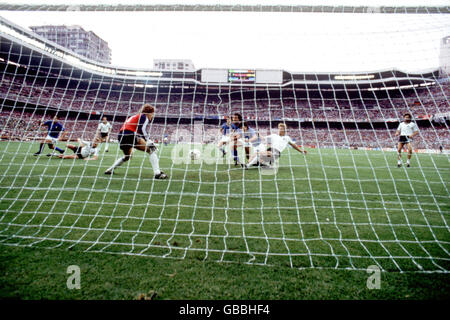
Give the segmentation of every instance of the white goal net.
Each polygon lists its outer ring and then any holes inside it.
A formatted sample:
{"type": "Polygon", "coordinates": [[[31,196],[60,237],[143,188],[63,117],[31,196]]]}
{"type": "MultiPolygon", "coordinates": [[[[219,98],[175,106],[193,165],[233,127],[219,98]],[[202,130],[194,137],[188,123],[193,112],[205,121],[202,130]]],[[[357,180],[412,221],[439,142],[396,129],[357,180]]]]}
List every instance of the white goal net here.
{"type": "Polygon", "coordinates": [[[364,270],[374,265],[385,271],[414,272],[449,272],[450,266],[449,190],[450,110],[449,96],[450,24],[449,7],[387,7],[279,5],[89,5],[38,4],[18,5],[11,2],[0,5],[0,245],[184,259],[294,267],[364,270]],[[179,49],[166,59],[158,55],[164,46],[179,49]],[[154,107],[153,119],[140,112],[146,103],[154,107]],[[128,137],[136,148],[127,148],[128,137]],[[124,138],[125,131],[134,133],[124,138]]]}

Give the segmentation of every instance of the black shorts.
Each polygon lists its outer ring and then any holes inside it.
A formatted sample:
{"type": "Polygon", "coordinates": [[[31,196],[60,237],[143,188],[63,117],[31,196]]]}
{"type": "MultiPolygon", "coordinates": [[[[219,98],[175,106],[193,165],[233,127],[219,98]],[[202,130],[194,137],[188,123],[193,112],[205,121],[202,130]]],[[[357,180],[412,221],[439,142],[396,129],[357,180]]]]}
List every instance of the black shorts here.
{"type": "Polygon", "coordinates": [[[106,132],[107,133],[102,132],[100,133],[102,138],[104,138],[108,137],[108,133],[106,132]]]}
{"type": "Polygon", "coordinates": [[[82,147],[79,146],[74,149],[73,150],[76,155],[77,155],[78,159],[84,159],[83,154],[82,156],[81,151],[82,147]]]}
{"type": "Polygon", "coordinates": [[[410,140],[408,136],[400,136],[399,139],[399,143],[404,143],[402,144],[410,143],[410,140]]]}
{"type": "Polygon", "coordinates": [[[118,139],[120,147],[120,149],[124,151],[125,152],[127,152],[136,145],[138,144],[137,137],[134,131],[124,130],[124,131],[120,131],[118,135],[118,139]]]}

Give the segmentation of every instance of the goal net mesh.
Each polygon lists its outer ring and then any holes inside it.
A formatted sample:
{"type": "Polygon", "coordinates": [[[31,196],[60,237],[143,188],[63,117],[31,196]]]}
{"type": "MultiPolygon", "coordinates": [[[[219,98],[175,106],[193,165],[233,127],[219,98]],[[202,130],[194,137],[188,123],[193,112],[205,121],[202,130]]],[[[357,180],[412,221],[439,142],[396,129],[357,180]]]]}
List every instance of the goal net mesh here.
{"type": "MultiPolygon", "coordinates": [[[[104,10],[132,16],[133,10],[220,11],[217,6],[203,7],[164,6],[156,7],[58,7],[1,5],[0,31],[0,245],[171,258],[306,268],[326,268],[364,270],[373,264],[386,271],[446,272],[450,269],[449,196],[450,169],[448,154],[450,148],[448,63],[450,26],[447,8],[420,8],[419,14],[398,7],[400,14],[389,12],[392,8],[365,9],[361,16],[387,13],[405,21],[406,27],[399,31],[366,33],[348,29],[355,41],[372,36],[380,46],[387,38],[417,34],[400,45],[409,48],[399,60],[420,64],[426,60],[436,67],[432,71],[403,72],[387,62],[394,49],[386,44],[386,57],[367,56],[365,61],[379,63],[377,69],[360,70],[283,72],[283,84],[257,84],[251,70],[227,70],[225,83],[204,81],[200,71],[188,72],[125,68],[96,63],[78,56],[29,30],[26,20],[16,21],[12,13],[64,15],[67,10],[92,10],[100,17],[104,10]],[[220,126],[237,112],[265,143],[265,137],[278,132],[278,123],[287,124],[287,135],[308,152],[305,156],[289,146],[282,152],[276,168],[252,167],[246,170],[234,164],[232,139],[224,146],[225,156],[217,145],[222,139],[220,126]],[[145,102],[155,106],[155,117],[149,126],[150,136],[156,142],[160,167],[170,178],[166,180],[155,180],[148,154],[135,150],[131,159],[109,176],[103,172],[123,155],[116,137],[125,120],[138,112],[145,102]],[[105,143],[100,143],[98,160],[60,159],[54,156],[60,154],[45,144],[41,155],[34,156],[47,132],[44,122],[52,119],[55,114],[65,129],[63,138],[54,144],[67,155],[74,154],[66,145],[79,145],[78,139],[93,141],[102,116],[106,116],[112,127],[108,152],[105,143]],[[405,113],[411,113],[419,131],[412,141],[413,152],[409,168],[406,164],[407,152],[402,153],[402,166],[398,167],[396,130],[405,113]],[[436,38],[434,48],[422,43],[428,37],[436,38]],[[201,153],[192,157],[191,149],[198,149],[201,153]]],[[[304,14],[322,15],[321,10],[344,20],[359,8],[299,7],[259,7],[252,11],[291,11],[300,17],[304,14]]],[[[302,50],[292,46],[291,32],[286,30],[283,51],[295,50],[302,60],[302,50]]],[[[237,146],[239,162],[247,163],[244,138],[237,146]]],[[[351,60],[370,50],[355,46],[351,60]]],[[[335,35],[329,39],[329,51],[341,40],[335,35]]],[[[308,37],[311,31],[305,29],[300,35],[308,37]]],[[[256,145],[251,145],[249,157],[253,155],[256,145]]],[[[209,49],[212,54],[227,48],[209,49]]],[[[134,60],[131,48],[128,59],[134,60]]],[[[330,65],[341,61],[326,61],[330,65]]]]}

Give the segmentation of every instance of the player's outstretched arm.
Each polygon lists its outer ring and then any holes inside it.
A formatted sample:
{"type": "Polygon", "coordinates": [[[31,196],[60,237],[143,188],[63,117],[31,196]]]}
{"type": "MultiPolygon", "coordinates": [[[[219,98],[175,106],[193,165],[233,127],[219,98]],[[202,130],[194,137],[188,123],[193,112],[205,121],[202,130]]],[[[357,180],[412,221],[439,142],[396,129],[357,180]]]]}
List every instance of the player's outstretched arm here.
{"type": "Polygon", "coordinates": [[[292,142],[288,143],[296,150],[301,153],[307,154],[307,151],[303,149],[303,150],[294,143],[290,143],[292,142]]]}
{"type": "Polygon", "coordinates": [[[84,147],[85,145],[81,139],[79,138],[77,138],[77,141],[80,147],[84,147]]]}
{"type": "Polygon", "coordinates": [[[251,137],[248,141],[250,143],[251,143],[257,140],[258,138],[256,134],[255,135],[251,137]]]}
{"type": "Polygon", "coordinates": [[[63,131],[60,135],[58,139],[60,141],[61,141],[66,137],[67,133],[67,131],[63,131]]]}

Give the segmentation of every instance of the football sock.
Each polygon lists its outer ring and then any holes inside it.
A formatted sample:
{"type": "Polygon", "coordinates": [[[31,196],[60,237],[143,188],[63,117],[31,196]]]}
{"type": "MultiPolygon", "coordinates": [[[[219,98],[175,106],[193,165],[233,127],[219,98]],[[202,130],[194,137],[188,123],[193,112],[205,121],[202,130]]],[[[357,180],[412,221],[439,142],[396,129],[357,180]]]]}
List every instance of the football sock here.
{"type": "Polygon", "coordinates": [[[237,149],[233,149],[233,157],[235,162],[239,162],[238,153],[237,149]]]}
{"type": "Polygon", "coordinates": [[[64,150],[61,149],[57,147],[55,147],[55,150],[62,154],[64,153],[64,150]]]}
{"type": "Polygon", "coordinates": [[[120,158],[117,160],[116,161],[108,170],[108,171],[112,171],[113,170],[117,167],[121,166],[125,161],[123,157],[121,158],[120,158]]]}
{"type": "Polygon", "coordinates": [[[161,172],[159,168],[159,160],[156,154],[157,153],[151,153],[150,156],[150,162],[151,164],[155,175],[157,175],[161,172]]]}
{"type": "Polygon", "coordinates": [[[38,153],[41,153],[42,152],[44,147],[44,143],[41,143],[40,146],[38,153]]]}
{"type": "Polygon", "coordinates": [[[258,157],[255,157],[246,165],[250,166],[254,165],[258,160],[258,157]]]}

